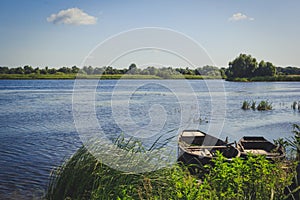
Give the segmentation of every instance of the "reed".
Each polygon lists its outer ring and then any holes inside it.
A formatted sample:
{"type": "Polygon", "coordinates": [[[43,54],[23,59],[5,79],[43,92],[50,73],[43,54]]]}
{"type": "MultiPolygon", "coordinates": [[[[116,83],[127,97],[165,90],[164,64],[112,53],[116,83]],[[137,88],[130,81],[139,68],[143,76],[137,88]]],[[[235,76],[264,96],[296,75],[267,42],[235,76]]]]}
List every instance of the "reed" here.
{"type": "MultiPolygon", "coordinates": [[[[137,174],[135,173],[128,173],[116,170],[102,163],[90,154],[85,147],[82,147],[68,160],[61,166],[56,168],[52,174],[46,199],[127,199],[178,199],[195,200],[218,199],[234,199],[238,200],[263,199],[285,199],[284,189],[291,184],[291,180],[294,175],[294,168],[288,173],[282,169],[282,163],[271,163],[263,157],[251,157],[246,160],[239,158],[234,158],[232,162],[227,162],[220,152],[214,162],[214,166],[206,166],[208,173],[204,175],[201,180],[198,178],[200,174],[193,176],[189,173],[188,167],[180,164],[175,164],[155,171],[137,174]]],[[[145,151],[145,148],[135,148],[140,145],[138,141],[129,140],[123,140],[115,144],[122,148],[132,151],[145,151]]]]}
{"type": "Polygon", "coordinates": [[[249,110],[250,108],[250,102],[248,101],[243,101],[242,108],[244,110],[249,110]]]}
{"type": "Polygon", "coordinates": [[[257,110],[262,111],[272,110],[273,109],[272,105],[273,104],[267,101],[262,101],[258,104],[257,109],[257,110]]]}
{"type": "Polygon", "coordinates": [[[254,101],[252,101],[251,105],[251,109],[254,110],[256,109],[256,102],[254,101]]]}

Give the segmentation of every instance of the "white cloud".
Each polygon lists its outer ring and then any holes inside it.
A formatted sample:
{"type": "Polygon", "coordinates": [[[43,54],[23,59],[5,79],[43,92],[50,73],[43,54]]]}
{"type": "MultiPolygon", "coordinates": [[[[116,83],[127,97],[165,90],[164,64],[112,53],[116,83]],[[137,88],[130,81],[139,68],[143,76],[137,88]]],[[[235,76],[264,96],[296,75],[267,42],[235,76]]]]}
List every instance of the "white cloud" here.
{"type": "Polygon", "coordinates": [[[51,22],[55,24],[61,24],[80,25],[89,25],[96,24],[97,20],[97,18],[93,16],[91,16],[81,10],[82,9],[76,8],[70,8],[68,9],[59,11],[57,14],[53,14],[49,17],[47,19],[48,22],[51,22]]]}
{"type": "Polygon", "coordinates": [[[240,13],[236,13],[232,15],[229,19],[229,21],[237,21],[246,20],[253,21],[254,19],[254,18],[246,16],[245,14],[240,13]]]}

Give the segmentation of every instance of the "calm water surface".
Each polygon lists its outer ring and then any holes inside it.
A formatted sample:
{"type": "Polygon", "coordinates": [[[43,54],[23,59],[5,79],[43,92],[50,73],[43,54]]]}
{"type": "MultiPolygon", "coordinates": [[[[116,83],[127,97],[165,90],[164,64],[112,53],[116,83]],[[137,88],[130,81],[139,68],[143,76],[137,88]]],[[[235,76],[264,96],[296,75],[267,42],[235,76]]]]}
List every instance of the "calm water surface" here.
{"type": "MultiPolygon", "coordinates": [[[[112,105],[116,108],[128,105],[128,117],[137,125],[132,130],[137,127],[147,127],[153,118],[151,109],[163,110],[163,116],[159,111],[154,117],[164,117],[164,131],[182,128],[181,117],[182,113],[181,106],[185,105],[190,110],[197,109],[199,114],[187,119],[185,128],[199,128],[204,131],[215,130],[210,128],[216,126],[222,131],[214,134],[224,139],[227,135],[231,141],[237,140],[244,135],[262,135],[271,140],[281,137],[291,137],[292,123],[299,123],[300,112],[291,110],[292,101],[300,101],[300,82],[248,83],[236,83],[213,80],[206,81],[198,80],[187,81],[183,80],[166,80],[162,81],[148,80],[106,80],[100,82],[96,90],[95,105],[98,120],[104,132],[114,138],[118,133],[125,132],[131,128],[125,119],[122,123],[115,117],[112,105]],[[240,108],[244,100],[256,100],[254,101],[269,100],[275,109],[267,112],[262,112],[249,110],[245,111],[240,108]],[[196,97],[197,102],[188,102],[185,97],[183,102],[179,96],[189,97],[190,95],[196,97]],[[193,95],[181,87],[186,83],[193,88],[193,95]],[[172,85],[178,91],[171,91],[168,85],[172,85]],[[118,94],[117,99],[112,96],[118,94]],[[112,98],[114,103],[110,103],[112,98]]],[[[72,108],[72,98],[74,81],[70,80],[0,80],[0,199],[31,199],[43,195],[47,187],[49,175],[52,169],[60,164],[74,153],[82,144],[74,123],[72,108]]],[[[87,85],[92,81],[86,80],[87,85]]],[[[168,145],[177,145],[174,142],[168,145]]],[[[170,135],[178,133],[173,131],[170,135]]]]}

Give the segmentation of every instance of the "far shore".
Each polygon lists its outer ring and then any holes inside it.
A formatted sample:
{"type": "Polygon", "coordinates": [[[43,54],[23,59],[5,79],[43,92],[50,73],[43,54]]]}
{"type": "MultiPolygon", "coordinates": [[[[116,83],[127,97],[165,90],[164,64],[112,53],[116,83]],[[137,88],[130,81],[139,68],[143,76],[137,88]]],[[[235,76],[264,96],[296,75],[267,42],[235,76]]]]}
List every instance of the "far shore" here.
{"type": "Polygon", "coordinates": [[[222,79],[222,77],[212,76],[187,75],[172,75],[164,77],[163,77],[152,75],[129,74],[101,74],[97,75],[75,74],[64,74],[58,73],[60,74],[0,74],[0,79],[6,79],[25,80],[46,79],[99,79],[150,79],[222,79]]]}
{"type": "Polygon", "coordinates": [[[57,74],[0,74],[0,79],[3,80],[7,79],[10,80],[57,80],[92,79],[102,79],[106,80],[115,79],[201,79],[225,79],[226,81],[241,82],[265,82],[288,81],[300,81],[300,75],[288,75],[266,76],[262,77],[242,78],[226,79],[225,77],[215,76],[211,76],[189,75],[171,75],[166,77],[162,77],[153,75],[127,74],[105,74],[101,75],[101,74],[97,75],[75,74],[67,74],[59,73],[57,74]]]}

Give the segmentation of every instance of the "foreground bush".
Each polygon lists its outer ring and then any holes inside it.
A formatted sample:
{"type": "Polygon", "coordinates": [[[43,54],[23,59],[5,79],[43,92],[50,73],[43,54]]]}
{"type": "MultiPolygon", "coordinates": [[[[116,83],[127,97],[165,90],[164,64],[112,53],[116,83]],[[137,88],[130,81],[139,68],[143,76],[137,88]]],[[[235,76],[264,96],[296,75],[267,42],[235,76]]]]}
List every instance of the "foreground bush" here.
{"type": "Polygon", "coordinates": [[[191,200],[222,199],[283,199],[286,186],[290,185],[294,174],[294,169],[289,171],[283,169],[280,163],[271,163],[263,157],[251,157],[246,160],[240,158],[236,158],[231,162],[227,162],[223,156],[219,154],[212,167],[208,167],[209,173],[204,176],[203,180],[199,180],[190,174],[186,167],[176,164],[171,167],[152,172],[141,174],[124,173],[113,169],[99,162],[83,147],[78,150],[76,154],[62,166],[55,170],[52,175],[46,199],[110,199],[182,199],[191,200]]]}

